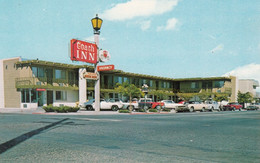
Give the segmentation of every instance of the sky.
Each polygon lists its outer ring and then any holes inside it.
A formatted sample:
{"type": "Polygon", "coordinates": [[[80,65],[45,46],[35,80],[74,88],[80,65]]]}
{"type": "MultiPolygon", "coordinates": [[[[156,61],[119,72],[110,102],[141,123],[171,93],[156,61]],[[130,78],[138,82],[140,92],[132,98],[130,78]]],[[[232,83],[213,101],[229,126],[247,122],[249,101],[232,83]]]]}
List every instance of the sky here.
{"type": "Polygon", "coordinates": [[[74,38],[93,42],[93,32],[91,21],[98,13],[103,22],[101,29],[99,48],[110,51],[111,60],[100,65],[114,64],[115,68],[128,72],[175,78],[210,77],[228,75],[235,75],[241,78],[260,80],[260,0],[254,0],[247,1],[243,0],[124,0],[99,0],[95,1],[87,0],[43,0],[39,1],[31,0],[0,0],[0,59],[16,57],[20,56],[27,59],[34,59],[73,64],[87,64],[72,62],[69,57],[69,41],[74,38]]]}

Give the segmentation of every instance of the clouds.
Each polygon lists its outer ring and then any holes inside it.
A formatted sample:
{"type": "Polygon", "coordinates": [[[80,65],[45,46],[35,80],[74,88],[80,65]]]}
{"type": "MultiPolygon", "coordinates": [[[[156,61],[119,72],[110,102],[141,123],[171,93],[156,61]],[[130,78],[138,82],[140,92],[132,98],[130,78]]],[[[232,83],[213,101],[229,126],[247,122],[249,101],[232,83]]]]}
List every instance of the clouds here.
{"type": "Polygon", "coordinates": [[[168,30],[175,30],[178,22],[179,21],[175,18],[170,18],[169,20],[168,18],[166,25],[165,26],[161,26],[157,27],[157,31],[168,30]]]}
{"type": "Polygon", "coordinates": [[[222,76],[227,76],[231,75],[236,76],[240,79],[254,79],[259,81],[260,83],[260,64],[250,63],[252,64],[250,64],[236,68],[233,70],[229,72],[228,72],[222,76]]]}
{"type": "Polygon", "coordinates": [[[140,26],[141,24],[141,29],[144,31],[150,28],[151,24],[151,20],[146,20],[148,21],[139,22],[140,26]]]}
{"type": "Polygon", "coordinates": [[[138,17],[146,17],[155,15],[159,15],[170,11],[178,4],[178,0],[132,0],[125,3],[121,3],[117,4],[113,7],[112,8],[105,11],[102,15],[103,18],[112,21],[120,21],[129,20],[138,17]]]}
{"type": "MultiPolygon", "coordinates": [[[[137,21],[136,25],[137,24],[140,25],[141,30],[145,31],[149,29],[151,26],[152,20],[151,22],[151,17],[161,15],[173,10],[174,7],[178,5],[178,0],[131,0],[129,1],[124,3],[120,3],[115,5],[111,8],[107,10],[104,11],[101,15],[101,17],[107,20],[112,21],[127,21],[135,19],[142,19],[142,21],[137,21]],[[144,20],[148,18],[150,19],[148,20],[144,20]]],[[[172,30],[176,28],[176,25],[178,21],[176,18],[169,18],[165,26],[161,26],[157,27],[157,31],[168,30],[172,30]]]]}
{"type": "Polygon", "coordinates": [[[217,53],[223,50],[224,48],[224,44],[220,44],[211,50],[209,51],[212,53],[217,53]]]}

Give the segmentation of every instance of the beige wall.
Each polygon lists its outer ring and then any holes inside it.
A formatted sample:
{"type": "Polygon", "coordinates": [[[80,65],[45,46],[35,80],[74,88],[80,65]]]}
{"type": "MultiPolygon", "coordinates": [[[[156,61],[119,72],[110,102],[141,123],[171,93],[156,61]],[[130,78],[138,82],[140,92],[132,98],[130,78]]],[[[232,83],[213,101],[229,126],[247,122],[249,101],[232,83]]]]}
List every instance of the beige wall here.
{"type": "Polygon", "coordinates": [[[230,102],[237,102],[238,88],[238,81],[237,77],[233,76],[230,76],[231,80],[231,84],[232,92],[230,100],[230,102]]]}
{"type": "Polygon", "coordinates": [[[21,58],[13,58],[11,59],[7,59],[3,61],[3,65],[4,87],[5,106],[3,107],[12,108],[10,107],[20,108],[20,103],[21,97],[20,92],[18,92],[15,86],[15,78],[19,78],[20,76],[20,71],[17,69],[16,68],[15,63],[21,60],[19,59],[21,58]]]}
{"type": "Polygon", "coordinates": [[[255,97],[256,97],[256,88],[255,90],[254,86],[257,87],[259,86],[258,81],[251,79],[240,79],[239,82],[239,90],[241,93],[245,93],[249,92],[250,93],[255,97]]]}

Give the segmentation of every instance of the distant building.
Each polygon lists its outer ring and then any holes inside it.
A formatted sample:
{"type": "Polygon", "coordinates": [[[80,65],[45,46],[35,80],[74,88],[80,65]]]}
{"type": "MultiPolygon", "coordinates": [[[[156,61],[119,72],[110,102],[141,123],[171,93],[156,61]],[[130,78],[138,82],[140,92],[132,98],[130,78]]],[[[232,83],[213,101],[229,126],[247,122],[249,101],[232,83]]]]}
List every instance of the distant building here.
{"type": "Polygon", "coordinates": [[[256,99],[257,95],[256,88],[259,87],[259,82],[257,80],[251,79],[239,79],[239,88],[238,90],[242,93],[246,93],[248,92],[251,93],[256,99]]]}
{"type": "MultiPolygon", "coordinates": [[[[92,66],[67,64],[37,60],[25,60],[19,57],[15,58],[5,59],[0,60],[0,108],[10,108],[14,107],[19,108],[37,108],[37,107],[51,104],[58,106],[62,105],[75,106],[79,99],[79,91],[85,90],[86,96],[86,100],[94,98],[94,80],[83,80],[81,74],[82,70],[89,72],[94,72],[94,68],[92,66]],[[86,83],[86,87],[82,87],[82,82],[86,83]]],[[[167,98],[178,102],[179,99],[178,94],[190,94],[208,92],[212,98],[217,94],[225,94],[229,96],[230,101],[236,101],[238,89],[237,77],[220,77],[198,78],[191,78],[177,79],[162,77],[140,74],[125,72],[121,70],[113,70],[111,71],[102,71],[100,76],[101,98],[119,98],[120,94],[115,89],[117,83],[127,82],[135,85],[140,88],[146,83],[149,87],[148,97],[152,98],[156,101],[160,99],[156,95],[156,91],[164,91],[167,96],[167,98]]]]}

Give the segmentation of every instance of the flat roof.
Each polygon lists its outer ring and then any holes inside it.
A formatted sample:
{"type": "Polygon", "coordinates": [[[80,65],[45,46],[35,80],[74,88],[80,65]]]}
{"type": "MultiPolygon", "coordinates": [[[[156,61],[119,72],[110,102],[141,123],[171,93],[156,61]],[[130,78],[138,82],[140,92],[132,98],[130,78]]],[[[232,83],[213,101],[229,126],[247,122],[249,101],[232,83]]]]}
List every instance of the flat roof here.
{"type": "MultiPolygon", "coordinates": [[[[183,82],[187,81],[204,81],[219,80],[217,81],[224,80],[231,80],[231,78],[227,77],[209,77],[201,78],[203,77],[191,78],[170,78],[157,76],[141,74],[135,73],[125,72],[121,70],[118,70],[114,69],[116,70],[106,71],[102,71],[101,74],[109,74],[125,76],[138,77],[146,79],[155,79],[159,80],[183,82]]],[[[54,62],[38,60],[27,60],[23,61],[20,61],[15,64],[19,67],[28,66],[47,66],[59,68],[72,69],[86,68],[89,71],[93,72],[94,70],[94,66],[86,65],[77,65],[69,64],[54,62]]]]}
{"type": "Polygon", "coordinates": [[[23,61],[20,61],[15,64],[20,67],[25,66],[48,66],[60,68],[72,69],[87,68],[89,70],[90,70],[94,71],[94,67],[93,66],[85,65],[77,65],[69,64],[54,62],[38,60],[27,60],[23,61]]]}

